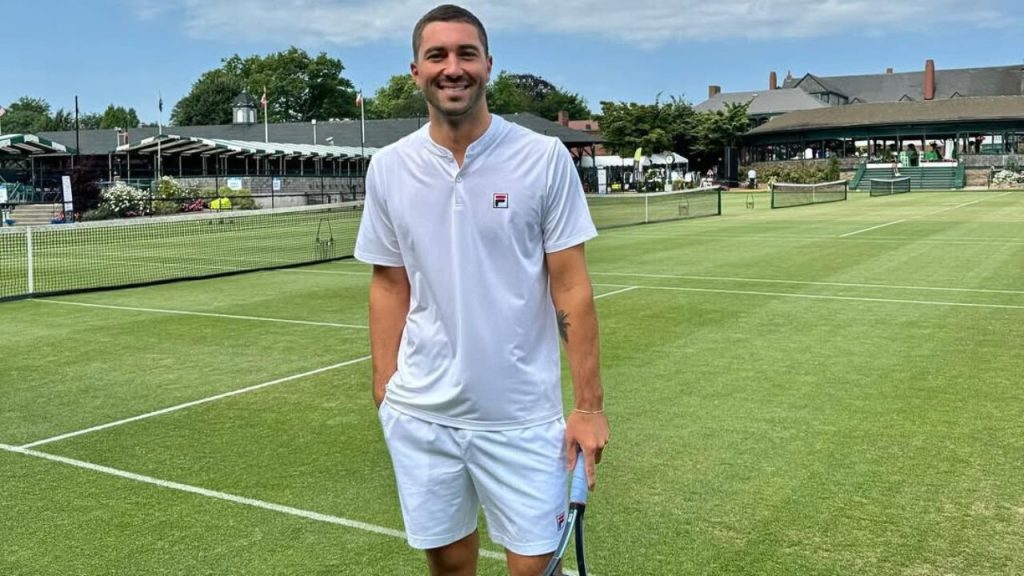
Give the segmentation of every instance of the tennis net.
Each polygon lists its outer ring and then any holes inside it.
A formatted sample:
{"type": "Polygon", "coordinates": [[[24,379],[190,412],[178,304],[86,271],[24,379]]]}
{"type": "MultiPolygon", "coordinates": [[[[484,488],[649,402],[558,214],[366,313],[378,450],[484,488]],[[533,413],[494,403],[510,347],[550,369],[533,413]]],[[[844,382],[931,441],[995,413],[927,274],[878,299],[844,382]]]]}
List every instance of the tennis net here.
{"type": "Polygon", "coordinates": [[[907,193],[911,190],[911,177],[900,177],[902,178],[884,179],[869,179],[870,187],[870,196],[886,196],[894,194],[907,193]]]}
{"type": "Polygon", "coordinates": [[[588,195],[587,199],[591,215],[596,227],[600,229],[667,221],[721,215],[721,191],[719,187],[707,187],[687,190],[651,193],[588,195]]]}
{"type": "Polygon", "coordinates": [[[770,186],[771,190],[771,208],[777,208],[799,206],[830,202],[843,201],[847,199],[848,181],[844,180],[830,182],[811,184],[783,183],[774,183],[770,186]]]}
{"type": "Polygon", "coordinates": [[[0,300],[148,284],[302,265],[352,256],[362,205],[361,201],[303,207],[115,220],[18,228],[0,228],[0,300]]]}

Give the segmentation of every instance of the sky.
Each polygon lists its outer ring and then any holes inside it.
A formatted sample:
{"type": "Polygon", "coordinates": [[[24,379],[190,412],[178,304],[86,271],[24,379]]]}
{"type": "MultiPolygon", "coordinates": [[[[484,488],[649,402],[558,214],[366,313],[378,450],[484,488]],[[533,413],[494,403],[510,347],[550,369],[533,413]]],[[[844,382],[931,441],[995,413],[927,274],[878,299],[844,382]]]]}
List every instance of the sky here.
{"type": "MultiPolygon", "coordinates": [[[[461,4],[481,18],[488,31],[495,75],[501,70],[539,75],[564,90],[581,95],[596,114],[604,101],[649,103],[675,96],[697,105],[707,98],[709,84],[720,85],[725,92],[765,90],[771,70],[777,72],[780,83],[787,73],[829,76],[922,70],[928,58],[940,69],[1024,64],[1024,47],[1019,40],[1024,11],[1016,0],[473,0],[461,4]]],[[[110,104],[134,108],[143,122],[159,121],[158,94],[164,99],[163,122],[196,80],[231,55],[265,55],[296,46],[314,55],[324,52],[344,63],[344,75],[369,97],[393,75],[409,72],[411,31],[417,19],[440,0],[3,0],[0,12],[5,48],[0,59],[0,105],[6,106],[23,95],[47,100],[53,109],[73,109],[76,94],[82,113],[101,112],[110,104]]]]}

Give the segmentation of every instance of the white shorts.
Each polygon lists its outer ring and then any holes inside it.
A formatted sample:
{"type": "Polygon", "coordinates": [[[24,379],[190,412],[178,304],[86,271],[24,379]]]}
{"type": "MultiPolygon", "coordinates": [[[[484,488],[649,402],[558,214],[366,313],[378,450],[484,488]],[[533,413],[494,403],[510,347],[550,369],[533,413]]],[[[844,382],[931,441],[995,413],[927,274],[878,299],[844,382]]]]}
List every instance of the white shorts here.
{"type": "Polygon", "coordinates": [[[433,423],[400,412],[384,402],[379,412],[385,439],[392,461],[409,545],[418,549],[437,548],[457,541],[476,531],[479,509],[482,504],[491,540],[517,554],[530,556],[550,553],[556,548],[567,510],[567,474],[564,456],[565,423],[562,419],[521,429],[498,431],[464,430],[433,423]]]}

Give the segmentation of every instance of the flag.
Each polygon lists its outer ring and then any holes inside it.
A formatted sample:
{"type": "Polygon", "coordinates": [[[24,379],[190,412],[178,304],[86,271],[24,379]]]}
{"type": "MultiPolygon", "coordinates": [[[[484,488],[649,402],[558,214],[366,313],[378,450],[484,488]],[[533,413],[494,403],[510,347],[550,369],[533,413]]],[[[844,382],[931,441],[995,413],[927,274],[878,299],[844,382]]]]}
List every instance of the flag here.
{"type": "Polygon", "coordinates": [[[642,147],[638,147],[635,151],[634,156],[634,160],[638,162],[642,159],[642,147]]]}
{"type": "Polygon", "coordinates": [[[4,116],[6,114],[7,110],[2,106],[0,106],[0,117],[4,116]]]}
{"type": "Polygon", "coordinates": [[[158,109],[162,114],[163,108],[163,104],[162,95],[159,96],[158,105],[158,109]]]}
{"type": "Polygon", "coordinates": [[[264,88],[263,94],[261,100],[261,104],[264,111],[266,111],[268,102],[266,88],[264,88]]]}
{"type": "Polygon", "coordinates": [[[362,107],[363,103],[362,93],[360,91],[358,94],[357,92],[357,97],[355,103],[357,107],[362,107]]]}

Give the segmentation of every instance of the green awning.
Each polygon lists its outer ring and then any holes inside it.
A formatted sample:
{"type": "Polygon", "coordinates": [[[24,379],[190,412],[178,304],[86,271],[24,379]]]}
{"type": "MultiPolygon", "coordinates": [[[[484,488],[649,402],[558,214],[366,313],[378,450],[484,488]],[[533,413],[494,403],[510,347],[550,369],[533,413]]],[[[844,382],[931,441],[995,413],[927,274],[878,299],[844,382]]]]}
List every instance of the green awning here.
{"type": "Polygon", "coordinates": [[[0,136],[0,154],[23,156],[28,156],[46,154],[75,154],[75,149],[33,134],[8,134],[0,136]]]}
{"type": "Polygon", "coordinates": [[[123,153],[151,155],[158,153],[170,156],[176,155],[225,156],[279,157],[299,159],[342,159],[372,156],[379,149],[368,147],[364,148],[345,146],[311,145],[299,144],[232,140],[164,134],[143,139],[136,143],[117,146],[116,152],[123,153]]]}

